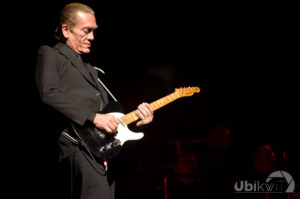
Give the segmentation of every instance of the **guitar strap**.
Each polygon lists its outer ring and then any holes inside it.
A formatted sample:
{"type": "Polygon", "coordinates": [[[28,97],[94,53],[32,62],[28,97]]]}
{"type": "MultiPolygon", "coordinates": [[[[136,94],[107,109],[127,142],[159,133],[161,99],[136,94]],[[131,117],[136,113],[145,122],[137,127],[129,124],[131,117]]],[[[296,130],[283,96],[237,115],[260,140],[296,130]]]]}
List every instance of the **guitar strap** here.
{"type": "Polygon", "coordinates": [[[60,133],[68,139],[68,140],[77,145],[82,145],[83,147],[83,143],[80,141],[74,138],[67,133],[63,131],[60,133]]]}
{"type": "MultiPolygon", "coordinates": [[[[104,84],[99,78],[97,78],[99,82],[109,94],[113,99],[116,103],[117,101],[117,100],[114,96],[104,84]]],[[[95,69],[99,71],[103,74],[105,74],[105,72],[101,69],[97,67],[92,67],[95,69]]]]}

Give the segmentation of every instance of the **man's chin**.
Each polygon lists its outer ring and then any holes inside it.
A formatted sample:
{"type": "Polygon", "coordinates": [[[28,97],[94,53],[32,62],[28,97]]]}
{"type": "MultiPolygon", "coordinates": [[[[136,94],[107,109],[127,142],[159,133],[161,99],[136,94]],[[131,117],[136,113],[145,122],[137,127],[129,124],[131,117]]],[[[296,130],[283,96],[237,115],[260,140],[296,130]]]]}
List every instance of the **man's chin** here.
{"type": "Polygon", "coordinates": [[[83,49],[81,50],[81,54],[86,54],[90,53],[90,49],[88,48],[83,49]]]}

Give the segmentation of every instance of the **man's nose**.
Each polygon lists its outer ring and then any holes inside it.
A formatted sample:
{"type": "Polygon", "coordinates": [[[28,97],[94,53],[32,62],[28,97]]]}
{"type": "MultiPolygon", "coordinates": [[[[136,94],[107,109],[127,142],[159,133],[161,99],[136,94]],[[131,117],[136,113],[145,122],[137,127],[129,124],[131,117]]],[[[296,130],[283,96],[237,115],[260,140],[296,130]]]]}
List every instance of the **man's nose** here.
{"type": "Polygon", "coordinates": [[[88,35],[87,39],[90,40],[94,40],[94,32],[92,30],[88,35]]]}

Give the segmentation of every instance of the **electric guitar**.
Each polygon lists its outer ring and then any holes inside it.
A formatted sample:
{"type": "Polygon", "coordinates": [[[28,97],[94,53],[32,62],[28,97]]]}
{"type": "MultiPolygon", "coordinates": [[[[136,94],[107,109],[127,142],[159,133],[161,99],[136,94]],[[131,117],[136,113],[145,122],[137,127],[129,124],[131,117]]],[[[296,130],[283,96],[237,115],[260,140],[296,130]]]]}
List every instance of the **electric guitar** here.
{"type": "MultiPolygon", "coordinates": [[[[95,127],[92,123],[87,125],[81,126],[75,123],[71,123],[73,130],[79,139],[81,140],[82,144],[86,146],[91,153],[99,158],[106,159],[110,159],[116,156],[120,151],[125,142],[132,140],[139,140],[145,135],[141,132],[133,132],[126,126],[140,119],[136,113],[136,110],[125,115],[120,112],[111,112],[103,111],[100,113],[108,113],[113,115],[119,119],[119,125],[116,133],[108,133],[95,127]]],[[[195,93],[200,93],[200,87],[188,87],[186,88],[178,88],[172,93],[151,103],[150,105],[153,110],[154,111],[182,97],[192,96],[195,93]]]]}

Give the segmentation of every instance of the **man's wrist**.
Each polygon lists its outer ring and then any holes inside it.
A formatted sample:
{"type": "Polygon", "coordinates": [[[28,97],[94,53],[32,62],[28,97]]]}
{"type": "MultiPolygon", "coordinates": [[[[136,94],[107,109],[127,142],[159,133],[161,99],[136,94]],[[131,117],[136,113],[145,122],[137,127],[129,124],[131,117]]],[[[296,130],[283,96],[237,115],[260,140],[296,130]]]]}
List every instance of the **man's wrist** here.
{"type": "Polygon", "coordinates": [[[93,122],[96,115],[96,113],[95,112],[91,112],[88,117],[88,121],[93,122]]]}

